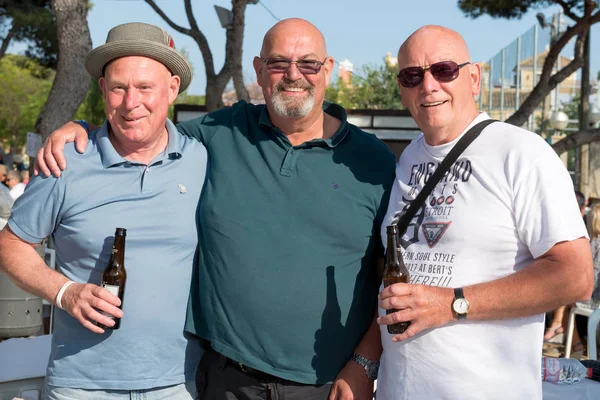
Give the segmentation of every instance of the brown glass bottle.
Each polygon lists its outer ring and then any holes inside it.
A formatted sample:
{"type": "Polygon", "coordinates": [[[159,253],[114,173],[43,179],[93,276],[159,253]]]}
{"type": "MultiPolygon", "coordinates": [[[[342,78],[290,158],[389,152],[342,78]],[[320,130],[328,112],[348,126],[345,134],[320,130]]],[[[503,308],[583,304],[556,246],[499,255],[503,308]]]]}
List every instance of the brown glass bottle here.
{"type": "MultiPolygon", "coordinates": [[[[120,298],[121,302],[120,308],[122,309],[123,305],[126,280],[127,275],[124,264],[126,229],[122,228],[116,228],[114,242],[111,251],[111,255],[108,263],[102,275],[101,287],[102,287],[120,298]]],[[[108,314],[104,313],[103,314],[114,320],[115,324],[111,327],[98,323],[98,326],[104,329],[119,329],[120,325],[120,319],[108,314]]]]}
{"type": "MultiPolygon", "coordinates": [[[[395,283],[409,283],[409,272],[405,265],[400,251],[398,229],[396,225],[386,226],[387,240],[387,246],[386,261],[384,267],[384,288],[395,283]]],[[[387,329],[390,334],[401,334],[409,327],[411,323],[410,321],[406,321],[387,326],[387,329]]],[[[390,314],[399,311],[395,309],[388,309],[385,313],[390,314]]]]}

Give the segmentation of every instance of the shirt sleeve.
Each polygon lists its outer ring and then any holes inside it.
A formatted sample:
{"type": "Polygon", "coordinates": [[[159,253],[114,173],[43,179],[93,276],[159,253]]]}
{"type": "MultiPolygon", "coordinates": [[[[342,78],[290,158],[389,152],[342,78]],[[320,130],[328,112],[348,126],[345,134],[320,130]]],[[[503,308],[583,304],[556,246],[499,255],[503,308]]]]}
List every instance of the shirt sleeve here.
{"type": "Polygon", "coordinates": [[[538,148],[531,149],[526,154],[524,153],[515,177],[513,210],[515,221],[520,239],[528,246],[533,257],[537,258],[543,255],[559,242],[573,240],[583,237],[587,237],[587,232],[576,201],[573,184],[568,172],[560,159],[548,144],[544,143],[538,148]]]}
{"type": "Polygon", "coordinates": [[[206,146],[209,139],[207,136],[213,129],[206,129],[205,127],[217,126],[220,124],[216,122],[216,117],[223,113],[213,112],[200,117],[178,123],[176,126],[179,132],[183,135],[193,139],[197,140],[206,146]]]}
{"type": "Polygon", "coordinates": [[[64,180],[62,176],[58,178],[52,177],[43,177],[38,175],[32,178],[23,194],[15,202],[12,209],[8,224],[13,233],[23,240],[30,243],[39,243],[45,238],[52,234],[58,225],[64,213],[63,209],[64,197],[64,180]]]}

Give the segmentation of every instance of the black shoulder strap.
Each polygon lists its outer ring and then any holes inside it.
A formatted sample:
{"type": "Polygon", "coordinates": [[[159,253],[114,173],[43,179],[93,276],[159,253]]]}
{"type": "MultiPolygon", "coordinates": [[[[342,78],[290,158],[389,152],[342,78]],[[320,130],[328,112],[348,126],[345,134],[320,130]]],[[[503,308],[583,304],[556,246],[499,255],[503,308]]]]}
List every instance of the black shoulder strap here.
{"type": "Polygon", "coordinates": [[[454,163],[463,151],[479,136],[483,129],[492,123],[498,121],[493,119],[488,119],[478,123],[468,130],[450,151],[442,161],[439,166],[427,182],[421,191],[412,202],[408,209],[401,217],[398,222],[398,233],[401,238],[413,217],[437,184],[448,170],[454,163]]]}

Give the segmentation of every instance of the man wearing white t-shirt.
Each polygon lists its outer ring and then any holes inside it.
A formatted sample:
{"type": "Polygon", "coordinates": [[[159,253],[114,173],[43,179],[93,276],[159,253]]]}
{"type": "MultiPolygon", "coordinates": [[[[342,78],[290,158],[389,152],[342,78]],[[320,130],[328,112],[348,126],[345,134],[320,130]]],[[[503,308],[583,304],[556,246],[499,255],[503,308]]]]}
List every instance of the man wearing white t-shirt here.
{"type": "MultiPolygon", "coordinates": [[[[404,258],[411,275],[409,284],[399,283],[383,289],[380,294],[379,319],[383,350],[378,380],[377,400],[426,399],[541,399],[541,353],[545,311],[590,297],[593,283],[591,254],[584,225],[578,210],[569,174],[554,151],[536,134],[498,121],[485,128],[481,134],[462,154],[434,189],[401,237],[404,258]],[[410,320],[408,331],[396,336],[388,334],[386,324],[410,320]],[[401,310],[386,316],[386,308],[401,310]]],[[[410,111],[423,133],[406,148],[397,164],[396,179],[381,233],[408,208],[447,153],[470,127],[490,117],[478,111],[474,98],[480,87],[481,67],[471,62],[465,42],[458,33],[440,26],[425,26],[413,33],[400,48],[398,56],[399,82],[402,102],[410,111]]]]}
{"type": "Polygon", "coordinates": [[[26,185],[21,182],[19,172],[13,170],[9,170],[6,175],[6,179],[5,182],[8,187],[10,191],[10,196],[15,200],[23,194],[26,185]]]}

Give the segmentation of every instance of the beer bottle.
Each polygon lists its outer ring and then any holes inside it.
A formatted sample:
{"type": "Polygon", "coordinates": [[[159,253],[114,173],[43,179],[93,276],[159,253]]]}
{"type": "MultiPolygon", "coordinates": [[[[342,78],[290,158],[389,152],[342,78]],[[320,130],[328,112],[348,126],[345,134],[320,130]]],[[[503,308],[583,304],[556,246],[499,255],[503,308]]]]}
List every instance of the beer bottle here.
{"type": "MultiPolygon", "coordinates": [[[[387,246],[386,261],[384,267],[384,288],[395,283],[409,283],[409,273],[403,261],[399,246],[399,239],[398,228],[396,225],[386,226],[387,240],[387,246]]],[[[404,322],[400,322],[392,325],[388,325],[387,329],[390,334],[401,334],[408,328],[411,323],[409,320],[404,322]]],[[[400,311],[396,309],[389,309],[385,312],[389,314],[400,311]]]]}
{"type": "MultiPolygon", "coordinates": [[[[102,275],[101,287],[102,287],[120,298],[121,302],[120,308],[122,309],[123,305],[124,295],[126,280],[126,272],[124,264],[125,241],[126,233],[126,229],[122,228],[116,228],[115,237],[111,251],[111,255],[108,263],[102,275]]],[[[109,317],[115,321],[115,324],[111,327],[99,323],[98,326],[104,329],[119,329],[120,323],[120,319],[103,312],[103,314],[109,317]]]]}

